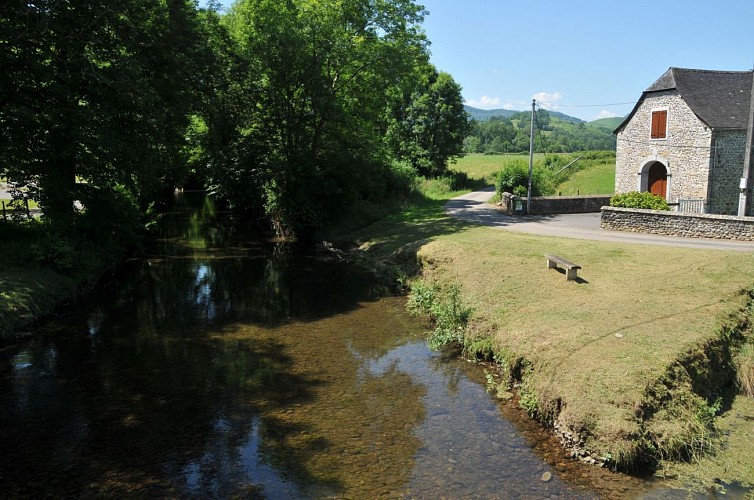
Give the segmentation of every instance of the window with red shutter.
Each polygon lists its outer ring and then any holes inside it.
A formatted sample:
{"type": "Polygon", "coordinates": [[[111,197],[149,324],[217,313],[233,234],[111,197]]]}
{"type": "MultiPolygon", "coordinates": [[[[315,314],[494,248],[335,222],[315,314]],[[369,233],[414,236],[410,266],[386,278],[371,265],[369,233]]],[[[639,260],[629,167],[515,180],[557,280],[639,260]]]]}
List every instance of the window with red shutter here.
{"type": "Polygon", "coordinates": [[[651,139],[657,139],[666,138],[667,126],[667,110],[661,111],[652,111],[651,134],[651,139]]]}

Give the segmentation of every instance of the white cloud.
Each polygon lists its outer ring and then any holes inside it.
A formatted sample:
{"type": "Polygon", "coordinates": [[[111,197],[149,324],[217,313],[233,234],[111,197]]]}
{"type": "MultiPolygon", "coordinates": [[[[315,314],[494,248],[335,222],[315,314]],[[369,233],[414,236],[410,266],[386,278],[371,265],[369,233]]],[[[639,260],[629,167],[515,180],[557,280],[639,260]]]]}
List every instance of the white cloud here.
{"type": "Polygon", "coordinates": [[[557,110],[557,102],[563,97],[561,93],[556,91],[555,93],[540,92],[531,97],[543,105],[544,105],[557,110]]]}
{"type": "Polygon", "coordinates": [[[515,109],[515,105],[511,102],[507,102],[507,103],[503,105],[503,109],[510,110],[511,110],[515,109]]]}
{"type": "Polygon", "coordinates": [[[596,117],[595,119],[609,118],[621,116],[616,113],[605,110],[602,110],[596,117]]]}
{"type": "Polygon", "coordinates": [[[499,97],[495,97],[483,96],[480,100],[468,99],[464,103],[472,107],[479,108],[500,108],[501,99],[499,97]]]}

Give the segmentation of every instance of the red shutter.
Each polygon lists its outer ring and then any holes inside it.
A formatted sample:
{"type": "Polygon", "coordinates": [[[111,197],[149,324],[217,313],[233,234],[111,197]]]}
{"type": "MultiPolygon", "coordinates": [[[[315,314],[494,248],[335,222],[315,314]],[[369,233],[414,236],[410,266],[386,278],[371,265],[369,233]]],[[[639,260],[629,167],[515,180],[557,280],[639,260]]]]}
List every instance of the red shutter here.
{"type": "Polygon", "coordinates": [[[651,138],[655,139],[664,138],[666,137],[667,127],[667,111],[652,111],[651,134],[651,138]]]}

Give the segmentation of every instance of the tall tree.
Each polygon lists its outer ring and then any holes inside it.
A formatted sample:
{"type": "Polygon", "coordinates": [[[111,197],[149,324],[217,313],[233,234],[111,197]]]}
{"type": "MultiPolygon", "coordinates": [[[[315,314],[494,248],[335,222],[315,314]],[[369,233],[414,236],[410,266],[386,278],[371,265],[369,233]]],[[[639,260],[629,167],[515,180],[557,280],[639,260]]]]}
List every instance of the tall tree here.
{"type": "Polygon", "coordinates": [[[410,162],[419,173],[426,176],[437,177],[446,172],[447,164],[462,153],[464,140],[471,131],[471,125],[468,115],[464,109],[461,88],[448,73],[438,72],[434,67],[428,66],[429,77],[426,84],[413,93],[405,109],[398,111],[390,131],[390,139],[394,149],[399,157],[410,162]]]}
{"type": "Polygon", "coordinates": [[[74,200],[81,200],[86,207],[92,196],[101,199],[104,192],[120,186],[146,204],[163,185],[172,183],[182,173],[178,171],[187,121],[197,90],[192,53],[199,45],[195,6],[191,0],[102,0],[95,2],[87,0],[10,0],[0,13],[3,77],[0,94],[0,165],[8,179],[40,201],[46,219],[65,228],[75,221],[74,200]]]}
{"type": "Polygon", "coordinates": [[[227,158],[238,160],[221,166],[243,176],[244,171],[254,170],[263,187],[266,211],[280,230],[311,231],[339,214],[358,195],[358,184],[368,178],[370,166],[384,161],[384,134],[390,90],[406,78],[412,78],[417,61],[427,60],[426,40],[420,26],[425,11],[410,0],[306,0],[281,2],[274,0],[242,0],[234,4],[225,21],[249,72],[243,79],[247,92],[256,91],[256,105],[248,111],[247,121],[238,124],[237,135],[250,140],[229,142],[236,151],[247,146],[246,152],[256,150],[256,163],[239,164],[248,155],[232,154],[227,158]]]}

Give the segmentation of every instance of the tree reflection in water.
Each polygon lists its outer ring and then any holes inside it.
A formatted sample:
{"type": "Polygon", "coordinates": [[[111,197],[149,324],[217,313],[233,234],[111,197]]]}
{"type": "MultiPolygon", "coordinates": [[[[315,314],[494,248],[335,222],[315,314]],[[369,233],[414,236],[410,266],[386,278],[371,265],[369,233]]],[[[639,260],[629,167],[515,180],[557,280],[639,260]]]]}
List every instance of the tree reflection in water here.
{"type": "Polygon", "coordinates": [[[358,352],[373,358],[410,337],[412,327],[396,300],[377,301],[372,282],[363,272],[295,253],[286,244],[271,245],[244,231],[242,225],[223,218],[206,198],[201,198],[197,210],[166,215],[150,258],[131,263],[110,294],[103,293],[90,308],[44,326],[30,343],[0,351],[0,437],[4,448],[0,461],[0,482],[9,495],[125,494],[315,496],[360,492],[395,491],[405,485],[418,444],[411,431],[424,417],[423,388],[402,371],[390,370],[377,376],[360,377],[358,352]]]}

